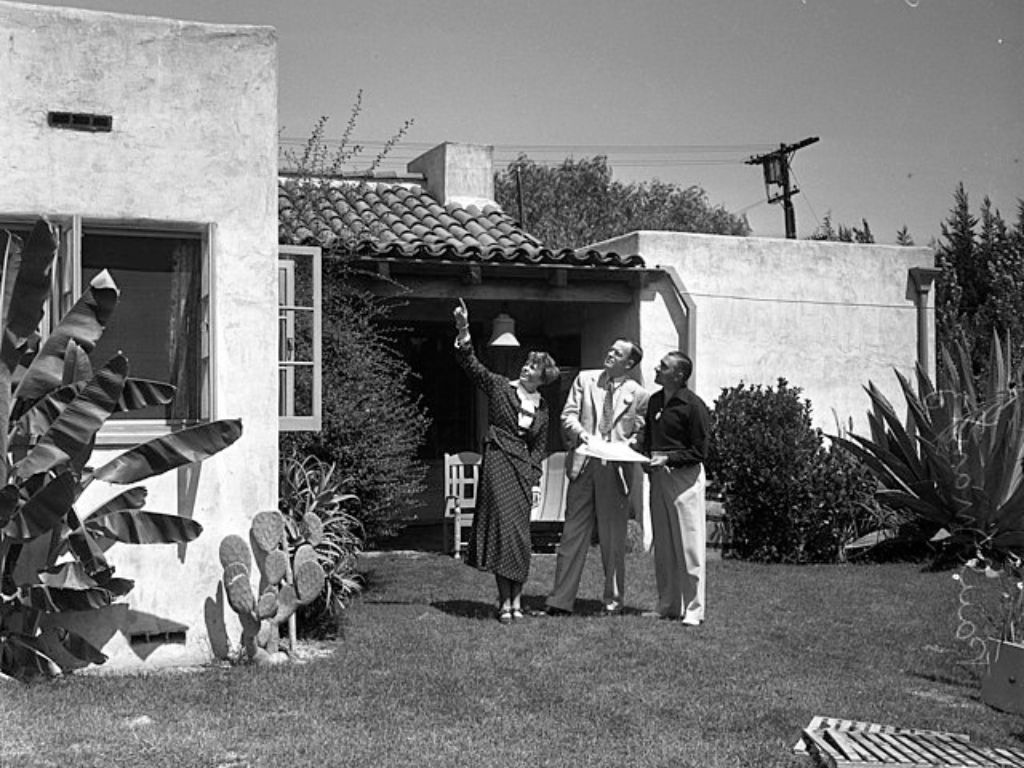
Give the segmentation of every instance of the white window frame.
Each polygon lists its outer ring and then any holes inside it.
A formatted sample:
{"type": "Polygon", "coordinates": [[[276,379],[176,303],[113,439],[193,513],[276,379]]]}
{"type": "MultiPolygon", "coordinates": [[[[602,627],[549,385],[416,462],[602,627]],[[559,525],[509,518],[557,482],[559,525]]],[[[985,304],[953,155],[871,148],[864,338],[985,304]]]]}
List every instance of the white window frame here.
{"type": "MultiPolygon", "coordinates": [[[[212,353],[213,313],[213,263],[215,224],[207,223],[137,219],[109,219],[86,217],[79,215],[52,215],[47,218],[59,231],[58,255],[51,271],[51,297],[45,306],[39,332],[45,338],[83,292],[81,256],[83,232],[90,231],[160,236],[198,235],[201,242],[201,262],[200,337],[201,351],[200,374],[200,411],[197,419],[138,419],[108,420],[96,435],[97,446],[142,442],[193,424],[210,421],[216,418],[216,398],[213,383],[216,379],[215,360],[212,353]]],[[[34,224],[38,215],[0,215],[0,226],[34,224]]],[[[131,350],[125,350],[130,358],[131,350]]]]}
{"type": "Polygon", "coordinates": [[[321,247],[280,245],[278,251],[279,255],[310,259],[312,280],[312,306],[295,304],[294,285],[294,261],[290,259],[278,259],[278,310],[279,366],[278,385],[279,431],[320,431],[322,427],[322,251],[321,247]],[[300,367],[312,369],[312,394],[311,413],[307,415],[294,415],[294,386],[295,370],[300,367]],[[310,313],[312,317],[312,360],[296,360],[294,356],[295,313],[310,313]],[[284,374],[284,391],[280,391],[282,377],[280,373],[284,374]],[[281,281],[282,269],[285,279],[281,281]]]}

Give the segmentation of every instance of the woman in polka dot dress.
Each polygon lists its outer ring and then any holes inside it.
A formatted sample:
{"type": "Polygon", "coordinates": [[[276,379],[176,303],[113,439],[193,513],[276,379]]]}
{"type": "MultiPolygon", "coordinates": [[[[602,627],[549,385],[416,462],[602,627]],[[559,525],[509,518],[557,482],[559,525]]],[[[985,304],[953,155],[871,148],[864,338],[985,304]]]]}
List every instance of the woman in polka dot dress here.
{"type": "Polygon", "coordinates": [[[528,577],[531,556],[530,515],[534,493],[541,477],[541,463],[545,456],[548,419],[548,406],[537,387],[557,380],[559,372],[554,360],[545,352],[530,352],[517,380],[512,381],[487,369],[475,356],[468,330],[468,312],[462,299],[453,312],[458,333],[455,344],[457,360],[488,400],[488,422],[477,501],[466,561],[470,566],[495,573],[498,592],[498,620],[506,624],[523,617],[520,592],[528,577]]]}

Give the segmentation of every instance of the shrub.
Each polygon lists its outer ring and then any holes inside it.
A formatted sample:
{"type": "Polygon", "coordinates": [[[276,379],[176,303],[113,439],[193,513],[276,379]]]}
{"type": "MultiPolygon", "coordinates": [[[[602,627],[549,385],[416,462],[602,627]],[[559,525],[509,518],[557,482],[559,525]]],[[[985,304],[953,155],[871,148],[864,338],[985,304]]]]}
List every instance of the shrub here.
{"type": "Polygon", "coordinates": [[[356,285],[354,272],[342,260],[333,260],[324,265],[324,311],[323,430],[319,433],[294,433],[281,435],[281,455],[301,459],[310,455],[337,466],[335,472],[344,488],[362,501],[353,512],[362,523],[368,546],[397,533],[396,513],[412,505],[413,498],[423,490],[427,467],[415,457],[430,422],[406,383],[413,374],[383,326],[390,314],[391,304],[356,285]]]}
{"type": "Polygon", "coordinates": [[[826,447],[821,432],[812,427],[810,402],[800,398],[801,390],[780,377],[777,388],[741,385],[723,389],[712,414],[712,433],[707,468],[712,481],[724,495],[723,511],[730,538],[725,551],[739,558],[775,562],[835,562],[843,559],[843,546],[874,525],[880,512],[873,498],[875,484],[867,472],[853,456],[838,446],[826,447]]]}

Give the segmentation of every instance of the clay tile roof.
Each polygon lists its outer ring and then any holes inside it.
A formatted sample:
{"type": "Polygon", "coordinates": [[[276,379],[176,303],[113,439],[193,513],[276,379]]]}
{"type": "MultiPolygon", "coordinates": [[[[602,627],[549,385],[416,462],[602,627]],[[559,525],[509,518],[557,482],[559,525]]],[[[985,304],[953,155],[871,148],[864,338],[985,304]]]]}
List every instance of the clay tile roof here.
{"type": "Polygon", "coordinates": [[[548,264],[574,267],[641,268],[645,265],[640,255],[604,254],[594,250],[550,249],[533,236],[522,230],[514,220],[495,205],[476,206],[442,205],[420,187],[376,174],[370,182],[337,182],[312,206],[304,204],[301,181],[284,177],[279,184],[279,242],[283,244],[319,245],[329,250],[353,252],[361,257],[453,261],[468,261],[501,264],[548,264]]]}

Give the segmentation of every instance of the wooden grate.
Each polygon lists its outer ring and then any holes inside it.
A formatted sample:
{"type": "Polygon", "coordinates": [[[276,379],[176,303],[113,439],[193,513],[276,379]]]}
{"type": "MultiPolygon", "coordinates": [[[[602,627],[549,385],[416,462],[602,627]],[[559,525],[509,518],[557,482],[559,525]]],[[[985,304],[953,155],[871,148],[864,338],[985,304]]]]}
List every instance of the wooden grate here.
{"type": "Polygon", "coordinates": [[[1024,768],[1024,750],[983,748],[970,744],[968,735],[900,728],[870,723],[816,717],[803,732],[803,738],[794,750],[807,752],[817,759],[818,763],[829,768],[1024,768]]]}
{"type": "Polygon", "coordinates": [[[858,732],[900,734],[920,734],[943,735],[969,742],[969,735],[958,733],[946,733],[932,730],[914,729],[861,721],[857,721],[821,716],[815,716],[805,729],[800,739],[794,747],[794,753],[804,753],[808,751],[808,743],[807,732],[818,733],[828,730],[843,732],[858,732]]]}

